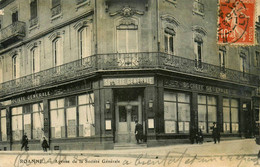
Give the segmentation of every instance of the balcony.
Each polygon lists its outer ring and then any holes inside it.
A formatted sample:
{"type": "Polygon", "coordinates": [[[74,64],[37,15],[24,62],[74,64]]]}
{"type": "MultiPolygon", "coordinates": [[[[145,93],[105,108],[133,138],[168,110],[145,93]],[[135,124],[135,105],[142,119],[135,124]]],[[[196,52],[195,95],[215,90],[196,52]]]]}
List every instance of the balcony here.
{"type": "Polygon", "coordinates": [[[36,17],[29,20],[30,25],[29,26],[30,28],[36,26],[38,23],[38,17],[36,17]]]}
{"type": "Polygon", "coordinates": [[[191,75],[199,77],[206,77],[210,79],[219,79],[219,80],[232,82],[238,84],[245,84],[257,86],[259,77],[238,71],[225,68],[224,73],[219,66],[217,66],[201,62],[201,66],[199,68],[195,66],[197,62],[193,60],[166,54],[158,52],[142,52],[140,53],[123,53],[101,54],[95,55],[79,60],[75,61],[52,68],[36,73],[13,80],[5,82],[0,84],[0,95],[3,97],[9,94],[16,93],[23,91],[31,90],[40,87],[44,87],[79,79],[88,76],[97,72],[135,70],[165,70],[174,72],[179,73],[183,73],[187,75],[191,75]]]}
{"type": "Polygon", "coordinates": [[[1,28],[0,39],[0,43],[3,45],[7,45],[22,39],[24,36],[25,38],[25,28],[26,24],[24,22],[18,21],[14,23],[2,29],[1,28]]]}
{"type": "Polygon", "coordinates": [[[59,15],[60,13],[61,15],[61,5],[60,4],[56,6],[51,9],[51,16],[54,17],[59,15]]]}
{"type": "Polygon", "coordinates": [[[204,4],[202,3],[198,0],[194,0],[193,8],[193,12],[194,14],[198,14],[204,16],[204,4]]]}

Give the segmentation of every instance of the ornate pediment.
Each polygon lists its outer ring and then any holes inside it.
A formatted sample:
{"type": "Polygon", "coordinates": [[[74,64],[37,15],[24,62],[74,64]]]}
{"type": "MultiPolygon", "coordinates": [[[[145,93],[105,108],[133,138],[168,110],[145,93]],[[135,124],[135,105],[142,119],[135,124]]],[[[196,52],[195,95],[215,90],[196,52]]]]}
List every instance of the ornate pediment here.
{"type": "Polygon", "coordinates": [[[57,31],[53,32],[50,36],[49,34],[49,39],[52,41],[57,38],[60,38],[63,33],[64,35],[65,31],[65,30],[61,31],[57,31]]]}
{"type": "Polygon", "coordinates": [[[197,26],[193,26],[192,29],[194,31],[205,36],[207,33],[207,32],[203,27],[197,26]]]}
{"type": "Polygon", "coordinates": [[[117,30],[137,30],[138,28],[137,21],[131,18],[127,18],[129,17],[125,18],[124,18],[119,21],[119,25],[117,27],[116,25],[117,30]]]}
{"type": "Polygon", "coordinates": [[[31,49],[38,46],[38,43],[36,42],[32,42],[28,44],[27,43],[27,48],[30,49],[31,49]]]}
{"type": "Polygon", "coordinates": [[[87,27],[87,24],[93,21],[92,19],[83,19],[85,20],[81,20],[77,22],[75,22],[77,23],[73,25],[75,26],[73,26],[75,30],[76,29],[77,30],[83,27],[87,27]]]}
{"type": "Polygon", "coordinates": [[[169,23],[174,24],[177,26],[181,25],[180,24],[175,17],[174,17],[170,15],[166,14],[167,15],[162,15],[161,18],[161,20],[163,20],[169,23]]]}
{"type": "Polygon", "coordinates": [[[121,8],[123,9],[117,11],[113,13],[109,13],[110,16],[113,16],[120,15],[124,17],[131,17],[136,14],[139,15],[143,15],[144,13],[143,11],[139,11],[134,9],[129,6],[125,7],[121,8]]]}

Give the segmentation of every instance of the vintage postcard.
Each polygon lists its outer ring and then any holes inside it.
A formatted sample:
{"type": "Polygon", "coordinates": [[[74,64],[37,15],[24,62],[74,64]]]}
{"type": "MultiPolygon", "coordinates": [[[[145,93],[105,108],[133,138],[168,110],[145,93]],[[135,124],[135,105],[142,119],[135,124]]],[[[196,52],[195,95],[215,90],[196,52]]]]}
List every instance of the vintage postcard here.
{"type": "Polygon", "coordinates": [[[85,166],[168,167],[250,167],[260,166],[260,16],[260,0],[0,0],[0,167],[27,167],[85,166]]]}

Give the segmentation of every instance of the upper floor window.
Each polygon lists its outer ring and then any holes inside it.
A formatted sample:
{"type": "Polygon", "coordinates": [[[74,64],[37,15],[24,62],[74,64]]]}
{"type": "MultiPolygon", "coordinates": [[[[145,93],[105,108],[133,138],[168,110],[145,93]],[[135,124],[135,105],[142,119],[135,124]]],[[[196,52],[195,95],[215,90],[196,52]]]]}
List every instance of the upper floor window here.
{"type": "Polygon", "coordinates": [[[220,68],[221,72],[225,72],[225,66],[226,62],[225,64],[226,49],[225,47],[221,47],[220,49],[219,47],[219,58],[220,68]]]}
{"type": "Polygon", "coordinates": [[[79,42],[79,54],[81,59],[86,57],[90,56],[91,51],[90,42],[90,34],[89,36],[87,27],[85,27],[81,28],[78,32],[79,38],[78,36],[79,42]]]}
{"type": "Polygon", "coordinates": [[[17,57],[19,56],[15,55],[12,57],[12,71],[13,79],[15,79],[19,77],[19,65],[18,62],[19,64],[18,59],[17,57]]]}
{"type": "Polygon", "coordinates": [[[80,4],[87,1],[88,0],[76,0],[76,3],[79,4],[80,4]]]}
{"type": "Polygon", "coordinates": [[[58,38],[54,40],[53,43],[53,58],[54,66],[58,66],[61,65],[63,60],[62,59],[62,50],[61,52],[62,48],[61,43],[61,38],[58,38]]]}
{"type": "Polygon", "coordinates": [[[164,42],[165,52],[170,54],[174,54],[174,40],[175,32],[174,30],[167,27],[165,30],[164,38],[165,44],[164,42]]]}
{"type": "Polygon", "coordinates": [[[193,14],[196,14],[204,16],[204,7],[203,0],[194,0],[193,5],[193,14]]]}
{"type": "Polygon", "coordinates": [[[40,64],[39,57],[38,48],[36,47],[32,49],[31,52],[32,66],[32,73],[35,73],[40,71],[40,64]]]}
{"type": "Polygon", "coordinates": [[[240,69],[242,73],[243,71],[243,75],[246,71],[246,59],[245,55],[241,55],[240,58],[240,69]]]}
{"type": "Polygon", "coordinates": [[[52,0],[52,8],[51,10],[52,14],[52,18],[53,17],[60,14],[61,12],[61,0],[52,0]]]}
{"type": "Polygon", "coordinates": [[[196,40],[195,40],[194,44],[195,54],[195,67],[200,68],[202,68],[202,53],[203,41],[199,40],[200,41],[196,40]]]}
{"type": "Polygon", "coordinates": [[[18,11],[16,11],[12,13],[12,23],[14,23],[18,21],[18,11]]]}
{"type": "Polygon", "coordinates": [[[256,57],[255,58],[256,64],[255,62],[256,66],[256,67],[260,67],[260,52],[258,51],[256,51],[255,54],[256,57]]]}
{"type": "Polygon", "coordinates": [[[38,17],[37,16],[37,0],[33,0],[30,4],[30,9],[31,19],[38,17]]]}

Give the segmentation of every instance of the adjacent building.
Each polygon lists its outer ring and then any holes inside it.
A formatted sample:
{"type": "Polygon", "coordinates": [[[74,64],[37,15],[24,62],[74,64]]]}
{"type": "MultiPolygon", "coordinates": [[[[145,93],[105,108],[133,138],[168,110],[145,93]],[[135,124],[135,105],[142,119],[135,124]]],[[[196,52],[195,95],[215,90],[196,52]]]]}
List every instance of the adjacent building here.
{"type": "MultiPolygon", "coordinates": [[[[259,112],[260,96],[259,87],[260,49],[259,45],[250,47],[239,47],[217,44],[217,27],[218,5],[217,1],[201,0],[54,0],[47,1],[40,0],[1,0],[0,7],[4,14],[0,16],[0,98],[1,122],[0,150],[19,150],[21,146],[20,142],[23,135],[28,135],[30,150],[41,149],[40,140],[44,135],[48,140],[52,149],[112,149],[119,144],[135,143],[134,129],[136,120],[143,125],[144,141],[147,146],[181,143],[189,143],[200,128],[206,138],[211,138],[211,127],[215,121],[221,131],[221,139],[231,139],[253,137],[258,131],[256,121],[259,121],[259,112]]],[[[258,22],[255,31],[260,31],[258,22]]]]}

